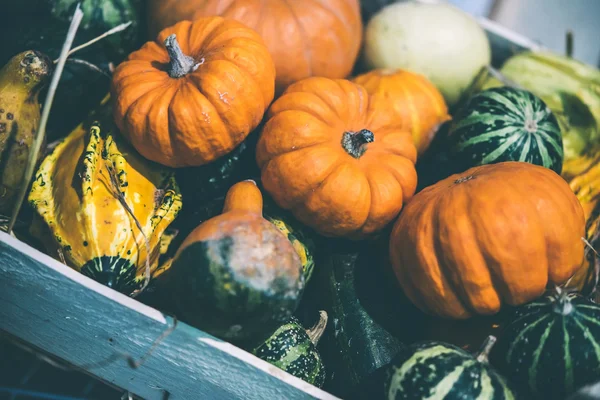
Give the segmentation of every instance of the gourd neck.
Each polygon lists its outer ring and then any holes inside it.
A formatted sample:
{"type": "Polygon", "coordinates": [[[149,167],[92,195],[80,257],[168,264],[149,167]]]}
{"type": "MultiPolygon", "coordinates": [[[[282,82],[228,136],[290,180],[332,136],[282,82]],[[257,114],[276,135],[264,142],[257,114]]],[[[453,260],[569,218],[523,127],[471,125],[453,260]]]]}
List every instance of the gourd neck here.
{"type": "Polygon", "coordinates": [[[475,355],[476,360],[481,363],[488,363],[489,361],[489,355],[492,348],[495,344],[497,339],[494,335],[489,335],[485,340],[480,349],[475,355]]]}
{"type": "Polygon", "coordinates": [[[328,320],[328,315],[326,311],[321,310],[319,313],[320,317],[318,322],[311,328],[306,331],[312,343],[313,343],[316,347],[326,328],[328,320]]]}
{"type": "Polygon", "coordinates": [[[167,72],[171,78],[180,78],[194,71],[199,67],[200,63],[196,62],[192,57],[184,54],[180,47],[175,34],[171,34],[165,39],[164,43],[170,58],[169,66],[167,72]]]}
{"type": "Polygon", "coordinates": [[[238,183],[232,186],[227,193],[223,210],[223,214],[232,211],[244,211],[261,215],[262,217],[263,201],[262,195],[254,180],[247,180],[238,183]]]}
{"type": "Polygon", "coordinates": [[[369,143],[374,142],[374,133],[367,129],[363,129],[357,132],[344,132],[342,139],[342,146],[345,151],[350,155],[355,158],[359,158],[365,153],[366,149],[366,144],[369,143]]]}

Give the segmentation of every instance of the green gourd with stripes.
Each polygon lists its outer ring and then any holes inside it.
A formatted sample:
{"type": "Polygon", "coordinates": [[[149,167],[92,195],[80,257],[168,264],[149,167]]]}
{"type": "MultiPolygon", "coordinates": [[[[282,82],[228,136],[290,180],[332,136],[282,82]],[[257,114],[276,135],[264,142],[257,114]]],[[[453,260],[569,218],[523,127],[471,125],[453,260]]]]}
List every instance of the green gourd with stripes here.
{"type": "Polygon", "coordinates": [[[519,308],[516,312],[515,318],[505,329],[490,357],[492,363],[519,387],[528,399],[563,399],[583,386],[600,380],[600,306],[574,293],[569,294],[563,291],[555,293],[519,308]]]}
{"type": "Polygon", "coordinates": [[[529,91],[508,87],[502,87],[484,90],[470,98],[451,125],[448,138],[451,155],[455,163],[464,170],[474,166],[509,161],[521,161],[543,166],[560,174],[563,162],[563,145],[560,127],[556,118],[544,102],[529,91]]]}
{"type": "Polygon", "coordinates": [[[252,351],[258,357],[283,370],[317,387],[322,387],[325,380],[325,369],[320,354],[317,349],[317,344],[327,325],[327,315],[326,311],[320,311],[320,318],[316,325],[307,331],[294,316],[287,323],[281,326],[266,340],[252,351]]]}
{"type": "Polygon", "coordinates": [[[517,398],[506,379],[497,373],[488,363],[487,356],[495,341],[495,337],[489,336],[483,345],[479,353],[473,355],[458,347],[443,342],[431,341],[416,343],[404,349],[388,364],[377,371],[364,382],[355,398],[362,398],[396,400],[407,399],[452,400],[466,399],[473,400],[511,400],[517,398]]]}

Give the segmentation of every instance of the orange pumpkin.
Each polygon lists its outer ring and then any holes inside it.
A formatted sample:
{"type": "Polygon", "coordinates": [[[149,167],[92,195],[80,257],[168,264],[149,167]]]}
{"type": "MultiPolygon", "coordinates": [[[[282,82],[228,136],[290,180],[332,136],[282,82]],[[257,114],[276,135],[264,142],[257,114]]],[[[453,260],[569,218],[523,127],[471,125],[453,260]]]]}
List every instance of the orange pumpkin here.
{"type": "Polygon", "coordinates": [[[275,62],[277,74],[277,93],[281,93],[291,83],[310,76],[320,76],[334,78],[343,78],[350,74],[361,45],[363,28],[360,13],[358,0],[185,0],[150,0],[148,6],[148,24],[152,37],[160,30],[182,20],[193,20],[200,17],[219,15],[229,19],[235,19],[254,29],[262,36],[275,62]]]}
{"type": "Polygon", "coordinates": [[[341,236],[358,239],[378,231],[395,218],[405,202],[414,194],[417,180],[415,168],[416,150],[409,132],[402,129],[401,123],[388,110],[383,102],[369,96],[364,88],[347,80],[312,77],[293,84],[272,105],[257,145],[257,161],[261,171],[263,185],[280,207],[291,210],[297,219],[326,236],[341,236]]]}
{"type": "Polygon", "coordinates": [[[463,173],[454,175],[419,192],[404,209],[394,226],[390,241],[390,259],[399,282],[405,293],[414,304],[425,312],[444,317],[463,319],[476,314],[489,315],[497,313],[503,304],[521,305],[542,295],[548,284],[563,284],[580,268],[584,253],[585,221],[581,205],[564,180],[550,169],[523,162],[505,162],[472,168],[463,173]]]}
{"type": "Polygon", "coordinates": [[[127,60],[118,66],[113,75],[112,92],[115,99],[114,113],[115,121],[121,131],[144,157],[170,167],[199,166],[215,160],[231,151],[244,140],[251,131],[257,127],[274,96],[275,69],[272,59],[259,34],[237,22],[217,17],[201,18],[194,22],[184,21],[162,31],[155,42],[148,42],[139,50],[131,54],[127,60]]]}
{"type": "Polygon", "coordinates": [[[440,125],[450,119],[447,106],[442,95],[436,87],[423,75],[403,70],[393,70],[377,69],[355,77],[352,81],[365,87],[370,95],[384,98],[390,105],[402,123],[404,128],[411,132],[419,155],[423,154],[433,139],[440,125]]]}

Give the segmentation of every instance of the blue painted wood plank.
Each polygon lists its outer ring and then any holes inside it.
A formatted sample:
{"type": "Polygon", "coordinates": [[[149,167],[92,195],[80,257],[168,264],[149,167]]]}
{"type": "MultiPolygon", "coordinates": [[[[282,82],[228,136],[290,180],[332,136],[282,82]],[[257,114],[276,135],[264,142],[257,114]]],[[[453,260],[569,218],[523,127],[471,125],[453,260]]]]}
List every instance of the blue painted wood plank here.
{"type": "Polygon", "coordinates": [[[169,336],[165,338],[139,368],[129,366],[123,354],[129,354],[138,360],[173,323],[171,318],[137,301],[103,286],[10,236],[0,231],[0,329],[111,384],[146,399],[163,399],[166,392],[171,400],[192,399],[336,399],[327,393],[298,379],[236,347],[180,322],[169,336]]]}

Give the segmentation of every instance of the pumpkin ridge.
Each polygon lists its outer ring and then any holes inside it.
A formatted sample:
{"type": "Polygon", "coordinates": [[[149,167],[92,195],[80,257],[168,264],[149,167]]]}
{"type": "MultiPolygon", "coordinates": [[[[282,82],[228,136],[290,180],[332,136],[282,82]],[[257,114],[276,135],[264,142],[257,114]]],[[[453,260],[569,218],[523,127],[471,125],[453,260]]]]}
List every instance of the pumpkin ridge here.
{"type": "MultiPolygon", "coordinates": [[[[490,304],[481,304],[487,306],[483,310],[477,307],[477,303],[482,301],[478,298],[482,293],[492,290],[496,295],[498,302],[500,302],[500,297],[495,280],[497,279],[491,271],[488,271],[488,275],[484,278],[474,282],[477,286],[477,292],[471,297],[467,288],[467,284],[473,281],[464,278],[470,274],[458,271],[463,267],[457,264],[464,263],[465,259],[459,259],[459,261],[453,260],[453,266],[452,271],[458,279],[455,282],[453,279],[451,285],[456,292],[460,294],[459,298],[465,298],[462,303],[470,314],[484,313],[485,311],[489,311],[490,304]]],[[[441,198],[437,204],[439,224],[445,224],[447,229],[443,230],[438,226],[440,232],[445,231],[451,235],[457,226],[454,219],[443,213],[446,209],[451,217],[453,212],[461,212],[444,203],[445,198],[441,198]]],[[[471,271],[475,274],[477,270],[485,267],[486,261],[478,245],[469,250],[468,263],[474,263],[476,258],[476,264],[470,264],[471,271]]],[[[455,186],[452,191],[455,199],[460,195],[464,200],[464,210],[472,210],[472,200],[468,193],[460,187],[455,186]]],[[[474,225],[470,218],[463,218],[463,224],[460,228],[462,233],[469,232],[464,236],[470,236],[472,242],[477,242],[474,225]]],[[[445,262],[449,261],[445,258],[442,258],[444,254],[454,254],[454,252],[466,251],[446,246],[438,253],[445,262]]],[[[465,272],[470,270],[465,267],[465,272]]],[[[464,241],[461,234],[461,239],[464,241]]]]}
{"type": "MultiPolygon", "coordinates": [[[[449,288],[454,293],[456,293],[455,297],[456,301],[461,308],[469,314],[473,314],[474,310],[467,301],[465,301],[461,295],[465,290],[464,286],[454,282],[449,276],[450,272],[446,267],[446,258],[434,257],[433,258],[436,262],[437,269],[439,270],[439,277],[441,278],[442,288],[449,288]]],[[[432,220],[431,232],[440,232],[440,216],[442,208],[440,204],[443,202],[443,198],[432,204],[432,212],[435,216],[432,220]]],[[[432,235],[432,252],[437,255],[440,254],[444,254],[444,247],[441,241],[440,235],[432,235]]]]}
{"type": "MultiPolygon", "coordinates": [[[[150,93],[148,100],[150,104],[145,115],[145,130],[142,134],[146,137],[144,141],[151,144],[148,158],[156,162],[164,157],[173,160],[176,156],[176,152],[173,146],[172,134],[169,121],[169,104],[177,94],[184,81],[175,84],[169,83],[166,88],[159,88],[155,91],[161,93],[150,93]],[[154,134],[160,131],[160,134],[154,134]]],[[[143,147],[146,150],[148,146],[143,147]]]]}

